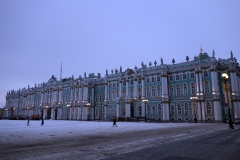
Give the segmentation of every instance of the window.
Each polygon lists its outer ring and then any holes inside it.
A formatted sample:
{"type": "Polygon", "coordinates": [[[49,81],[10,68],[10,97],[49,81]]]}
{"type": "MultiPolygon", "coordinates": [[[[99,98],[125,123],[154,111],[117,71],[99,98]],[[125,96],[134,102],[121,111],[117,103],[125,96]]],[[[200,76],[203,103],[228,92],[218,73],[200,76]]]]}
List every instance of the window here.
{"type": "Polygon", "coordinates": [[[191,94],[194,95],[196,94],[195,83],[191,83],[191,94]]]}
{"type": "Polygon", "coordinates": [[[180,85],[178,83],[176,86],[176,96],[180,96],[180,85]]]}
{"type": "Polygon", "coordinates": [[[117,89],[116,93],[116,97],[119,97],[119,93],[117,89]]]}
{"type": "Polygon", "coordinates": [[[150,107],[151,106],[147,105],[147,113],[146,113],[149,117],[150,113],[150,107]]]}
{"type": "Polygon", "coordinates": [[[204,90],[206,94],[209,94],[210,93],[209,89],[209,85],[208,81],[204,81],[204,90]]]}
{"type": "Polygon", "coordinates": [[[160,82],[160,76],[157,76],[157,82],[160,82]]]}
{"type": "Polygon", "coordinates": [[[170,108],[171,109],[170,114],[173,115],[174,115],[175,110],[174,109],[174,105],[171,105],[170,108]]]}
{"type": "Polygon", "coordinates": [[[187,84],[183,84],[183,95],[187,95],[187,84]]]}
{"type": "Polygon", "coordinates": [[[116,98],[116,95],[114,91],[112,91],[112,97],[115,101],[116,98]]]}
{"type": "Polygon", "coordinates": [[[152,115],[156,115],[156,110],[154,109],[156,109],[154,105],[152,108],[152,115]]]}
{"type": "Polygon", "coordinates": [[[141,84],[141,78],[138,79],[138,84],[141,84]]]}
{"type": "Polygon", "coordinates": [[[122,116],[125,116],[125,107],[122,107],[122,116]]]}
{"type": "Polygon", "coordinates": [[[149,83],[149,77],[147,77],[147,82],[145,83],[149,83]]]}
{"type": "Polygon", "coordinates": [[[115,87],[115,82],[113,82],[113,87],[115,87]]]}
{"type": "Polygon", "coordinates": [[[141,88],[138,88],[138,97],[142,97],[142,95],[141,88]]]}
{"type": "Polygon", "coordinates": [[[210,102],[207,102],[206,105],[207,111],[207,115],[211,115],[212,113],[212,111],[210,102]]]}
{"type": "Polygon", "coordinates": [[[169,95],[171,96],[175,95],[173,93],[173,86],[171,85],[169,89],[169,95]]]}
{"type": "Polygon", "coordinates": [[[150,97],[150,90],[148,86],[147,88],[147,95],[146,93],[147,97],[150,97]]]}
{"type": "Polygon", "coordinates": [[[179,103],[177,106],[178,115],[181,115],[182,113],[181,109],[181,105],[179,103]]]}
{"type": "Polygon", "coordinates": [[[134,80],[132,78],[130,81],[131,86],[132,85],[134,84],[134,80]]]}
{"type": "Polygon", "coordinates": [[[152,90],[152,97],[155,97],[155,87],[153,85],[152,90]]]}
{"type": "Polygon", "coordinates": [[[139,115],[140,116],[142,116],[142,107],[140,106],[138,107],[139,115]]]}
{"type": "Polygon", "coordinates": [[[161,88],[159,84],[157,87],[157,96],[160,97],[161,95],[161,88]]]}
{"type": "Polygon", "coordinates": [[[123,86],[126,86],[126,81],[123,81],[123,86]]]}
{"type": "Polygon", "coordinates": [[[95,98],[95,102],[99,101],[98,100],[98,95],[96,93],[95,98]]]}
{"type": "Polygon", "coordinates": [[[123,90],[123,98],[127,97],[126,96],[126,90],[123,90]]]}
{"type": "Polygon", "coordinates": [[[171,74],[169,77],[169,81],[173,81],[173,76],[171,74]]]}
{"type": "Polygon", "coordinates": [[[117,81],[116,86],[117,87],[119,87],[119,83],[117,81]]]}
{"type": "Polygon", "coordinates": [[[194,72],[190,73],[190,78],[193,79],[195,78],[195,74],[193,73],[194,72]]]}
{"type": "Polygon", "coordinates": [[[132,88],[130,90],[130,97],[133,98],[133,92],[134,92],[132,88]]]}
{"type": "Polygon", "coordinates": [[[180,78],[179,74],[176,74],[176,81],[179,81],[180,79],[180,78]]]}
{"type": "Polygon", "coordinates": [[[153,75],[152,77],[152,83],[156,82],[155,81],[155,77],[153,75]]]}
{"type": "Polygon", "coordinates": [[[109,88],[111,88],[111,83],[109,83],[109,88]]]}
{"type": "Polygon", "coordinates": [[[208,71],[205,70],[203,73],[204,78],[205,77],[208,77],[208,71]]]}
{"type": "Polygon", "coordinates": [[[183,79],[184,80],[188,79],[187,78],[186,74],[185,72],[182,76],[184,77],[182,77],[183,79]]]}
{"type": "Polygon", "coordinates": [[[158,115],[161,115],[162,113],[162,109],[161,104],[158,104],[158,115]]]}
{"type": "Polygon", "coordinates": [[[99,96],[99,102],[103,101],[102,100],[102,96],[100,94],[99,96]]]}
{"type": "Polygon", "coordinates": [[[189,113],[189,107],[187,103],[184,104],[185,115],[188,115],[189,113]]]}
{"type": "Polygon", "coordinates": [[[108,99],[111,100],[111,92],[109,90],[108,99]]]}

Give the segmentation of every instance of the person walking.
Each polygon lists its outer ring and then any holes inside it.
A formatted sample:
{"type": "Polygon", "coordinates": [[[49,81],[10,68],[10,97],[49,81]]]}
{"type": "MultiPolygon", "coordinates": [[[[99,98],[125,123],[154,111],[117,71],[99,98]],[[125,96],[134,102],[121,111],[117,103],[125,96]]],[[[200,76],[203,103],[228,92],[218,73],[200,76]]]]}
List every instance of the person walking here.
{"type": "Polygon", "coordinates": [[[42,118],[42,119],[41,123],[42,122],[41,124],[43,127],[44,123],[44,118],[42,118]]]}
{"type": "Polygon", "coordinates": [[[113,128],[115,124],[116,128],[117,127],[116,120],[114,117],[113,122],[113,128]]]}
{"type": "Polygon", "coordinates": [[[30,118],[28,116],[27,122],[27,126],[30,126],[30,118]]]}

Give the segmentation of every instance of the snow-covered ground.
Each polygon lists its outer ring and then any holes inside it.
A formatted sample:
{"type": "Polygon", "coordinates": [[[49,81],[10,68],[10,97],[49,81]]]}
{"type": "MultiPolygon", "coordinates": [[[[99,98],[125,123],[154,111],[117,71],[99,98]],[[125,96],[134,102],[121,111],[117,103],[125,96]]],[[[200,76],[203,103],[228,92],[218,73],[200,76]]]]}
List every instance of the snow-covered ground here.
{"type": "Polygon", "coordinates": [[[15,159],[57,159],[61,158],[68,159],[76,158],[80,156],[83,159],[98,159],[111,156],[113,155],[125,153],[149,147],[182,139],[204,134],[220,130],[226,130],[228,125],[221,123],[166,123],[124,122],[117,122],[118,127],[112,127],[112,122],[82,121],[50,120],[44,120],[44,126],[40,126],[41,121],[30,121],[30,126],[27,126],[27,120],[0,120],[0,155],[5,155],[4,159],[6,158],[15,159]],[[31,151],[35,155],[24,154],[26,150],[24,148],[31,151]]]}

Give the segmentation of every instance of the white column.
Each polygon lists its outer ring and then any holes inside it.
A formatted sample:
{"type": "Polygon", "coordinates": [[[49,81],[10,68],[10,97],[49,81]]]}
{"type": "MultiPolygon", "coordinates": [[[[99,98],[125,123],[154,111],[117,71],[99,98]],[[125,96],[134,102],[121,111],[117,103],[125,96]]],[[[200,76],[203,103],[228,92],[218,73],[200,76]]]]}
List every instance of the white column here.
{"type": "Polygon", "coordinates": [[[196,88],[198,94],[200,92],[199,87],[199,79],[198,72],[195,72],[196,80],[196,88]]]}
{"type": "Polygon", "coordinates": [[[205,108],[205,102],[201,102],[202,108],[202,120],[205,121],[206,120],[205,115],[206,115],[205,108]]]}
{"type": "Polygon", "coordinates": [[[197,102],[197,108],[198,120],[202,120],[202,115],[201,106],[201,102],[197,102]]]}
{"type": "Polygon", "coordinates": [[[77,101],[77,87],[74,88],[75,92],[75,96],[74,101],[77,101]]]}
{"type": "Polygon", "coordinates": [[[134,81],[134,97],[137,97],[137,78],[135,78],[134,81]]]}
{"type": "MultiPolygon", "coordinates": [[[[105,84],[105,100],[109,99],[108,98],[107,94],[108,86],[107,81],[105,84]]],[[[103,98],[103,97],[102,96],[102,98],[103,98]]]]}
{"type": "Polygon", "coordinates": [[[81,113],[80,115],[81,112],[80,107],[77,107],[78,111],[77,120],[80,120],[81,116],[80,118],[81,113]]]}
{"type": "Polygon", "coordinates": [[[73,100],[73,87],[70,87],[71,93],[71,95],[70,102],[74,101],[73,100]]]}
{"type": "Polygon", "coordinates": [[[141,82],[142,80],[142,97],[145,97],[145,83],[144,78],[143,76],[141,82]]]}
{"type": "Polygon", "coordinates": [[[72,119],[72,108],[69,108],[70,111],[69,116],[69,120],[72,119]]]}
{"type": "Polygon", "coordinates": [[[122,81],[119,81],[119,98],[123,97],[122,96],[122,81]]]}
{"type": "Polygon", "coordinates": [[[129,95],[129,80],[127,78],[126,83],[126,97],[130,96],[129,95]]]}
{"type": "Polygon", "coordinates": [[[199,85],[200,89],[200,92],[203,93],[203,86],[202,77],[202,73],[200,71],[199,75],[199,79],[200,87],[199,85]]]}
{"type": "Polygon", "coordinates": [[[119,116],[119,103],[117,103],[116,108],[116,117],[118,120],[119,116]]]}
{"type": "Polygon", "coordinates": [[[125,113],[125,118],[130,118],[130,102],[128,102],[127,101],[126,106],[125,110],[126,109],[125,111],[126,115],[125,113]]]}
{"type": "MultiPolygon", "coordinates": [[[[92,97],[92,104],[94,102],[95,98],[94,94],[95,96],[94,91],[95,89],[93,85],[92,88],[91,92],[93,93],[91,93],[92,97]]],[[[95,113],[94,112],[94,114],[95,114],[95,113]]]]}

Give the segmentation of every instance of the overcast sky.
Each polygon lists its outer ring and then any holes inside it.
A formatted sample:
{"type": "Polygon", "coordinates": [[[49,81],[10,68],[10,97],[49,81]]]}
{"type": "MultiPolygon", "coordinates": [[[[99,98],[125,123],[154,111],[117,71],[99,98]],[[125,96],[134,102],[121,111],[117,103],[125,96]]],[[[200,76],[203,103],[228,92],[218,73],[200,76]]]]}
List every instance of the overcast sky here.
{"type": "Polygon", "coordinates": [[[60,75],[61,62],[63,65],[63,77],[69,77],[73,74],[75,78],[85,73],[101,73],[103,77],[106,69],[111,70],[122,66],[123,70],[136,66],[140,67],[142,61],[147,64],[156,60],[160,65],[160,58],[163,57],[164,63],[170,64],[173,57],[177,63],[184,62],[187,54],[191,61],[194,56],[199,54],[201,44],[203,52],[207,52],[211,57],[214,48],[216,58],[229,58],[231,49],[236,58],[240,61],[240,0],[228,0],[167,0],[163,1],[159,0],[154,1],[128,0],[115,1],[109,0],[75,0],[68,0],[64,1],[56,0],[43,0],[39,1],[33,0],[0,0],[0,78],[0,107],[5,106],[5,98],[7,91],[35,85],[43,82],[47,82],[53,74],[59,79],[60,75]]]}

